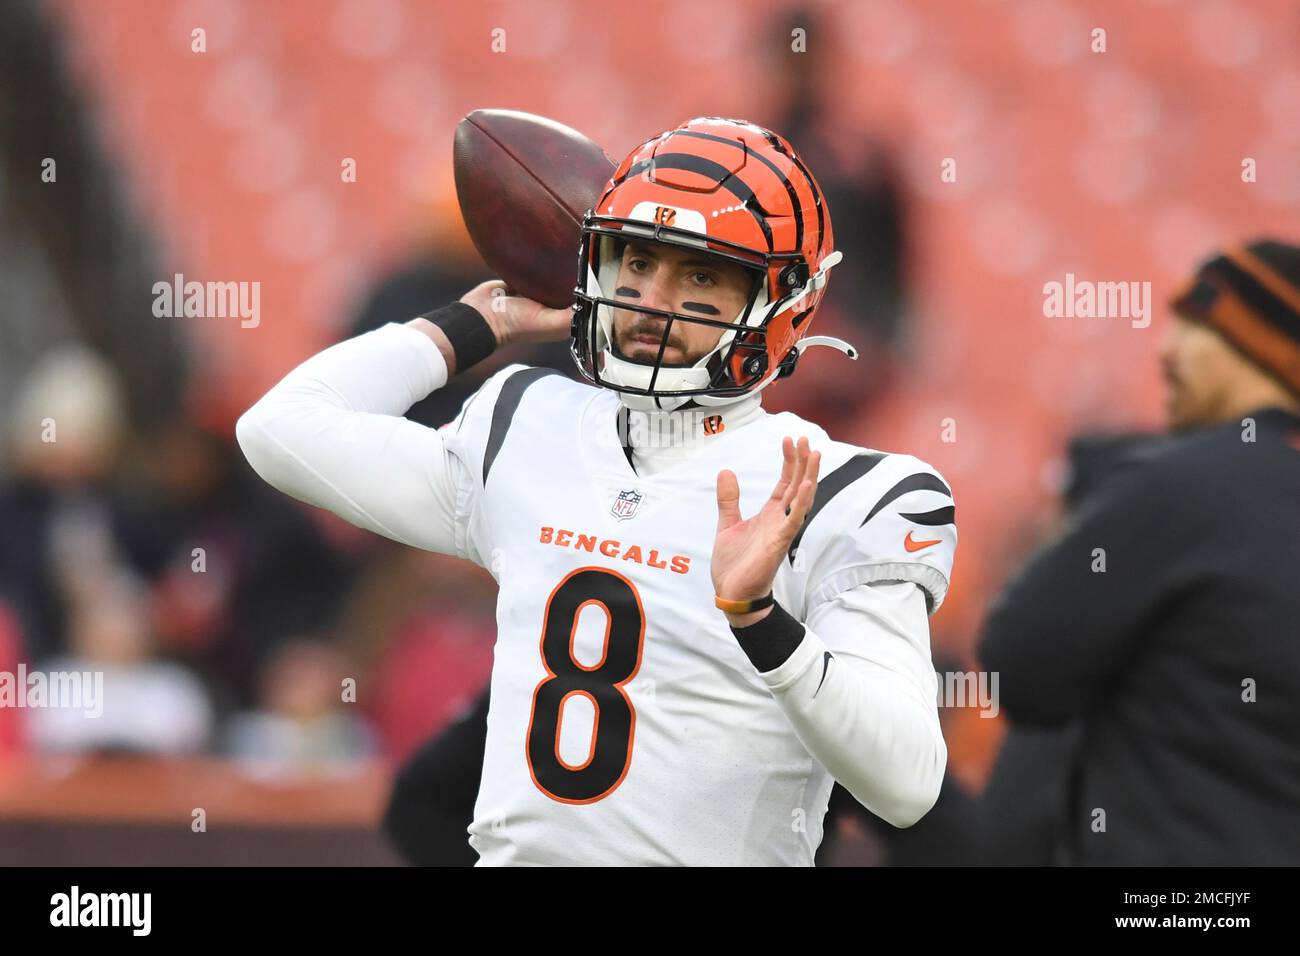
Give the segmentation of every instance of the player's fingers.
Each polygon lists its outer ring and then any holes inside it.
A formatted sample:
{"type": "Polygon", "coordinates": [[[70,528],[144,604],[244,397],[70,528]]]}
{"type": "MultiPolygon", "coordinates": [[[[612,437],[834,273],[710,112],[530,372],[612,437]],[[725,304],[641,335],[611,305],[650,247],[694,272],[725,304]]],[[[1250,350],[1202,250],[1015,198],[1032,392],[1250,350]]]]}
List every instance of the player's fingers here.
{"type": "Polygon", "coordinates": [[[802,524],[811,504],[814,485],[810,482],[803,481],[791,505],[791,511],[785,520],[783,531],[787,537],[791,537],[802,524]]]}
{"type": "Polygon", "coordinates": [[[790,514],[793,500],[804,478],[807,468],[809,456],[809,446],[806,438],[800,438],[795,450],[795,458],[793,474],[783,496],[782,503],[783,509],[786,515],[790,514]]]}
{"type": "Polygon", "coordinates": [[[731,470],[722,470],[717,477],[718,529],[722,530],[740,522],[741,518],[739,507],[739,490],[737,476],[731,470]]]}
{"type": "Polygon", "coordinates": [[[791,438],[787,436],[783,440],[783,464],[780,478],[774,487],[771,498],[784,504],[784,499],[793,477],[796,454],[794,444],[791,438]]]}
{"type": "Polygon", "coordinates": [[[813,467],[810,466],[809,474],[805,476],[792,503],[790,521],[801,524],[810,510],[814,501],[817,483],[813,467]]]}
{"type": "Polygon", "coordinates": [[[806,479],[801,481],[791,502],[789,512],[773,526],[770,533],[778,551],[786,551],[809,513],[815,496],[816,482],[806,479]]]}
{"type": "Polygon", "coordinates": [[[802,525],[811,507],[815,491],[815,483],[805,480],[800,483],[792,500],[787,514],[780,520],[776,530],[776,536],[783,546],[787,546],[802,525]]]}
{"type": "Polygon", "coordinates": [[[804,466],[796,478],[796,482],[785,510],[787,524],[797,525],[802,523],[815,498],[821,456],[819,452],[810,451],[805,446],[804,466]]]}
{"type": "Polygon", "coordinates": [[[803,479],[812,481],[815,486],[819,478],[819,473],[821,457],[821,452],[811,452],[806,470],[803,479]]]}

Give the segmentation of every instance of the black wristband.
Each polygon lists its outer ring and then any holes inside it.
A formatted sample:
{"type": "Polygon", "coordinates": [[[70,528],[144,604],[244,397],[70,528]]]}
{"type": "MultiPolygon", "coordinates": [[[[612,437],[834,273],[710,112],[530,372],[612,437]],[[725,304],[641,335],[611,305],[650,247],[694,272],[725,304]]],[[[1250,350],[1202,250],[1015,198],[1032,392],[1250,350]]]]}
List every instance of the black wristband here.
{"type": "Polygon", "coordinates": [[[804,638],[805,628],[778,603],[774,603],[771,610],[765,617],[753,624],[742,628],[731,627],[731,631],[754,666],[760,673],[773,670],[787,661],[804,638]]]}
{"type": "Polygon", "coordinates": [[[442,330],[451,344],[456,362],[456,372],[460,373],[491,355],[497,346],[496,336],[487,321],[477,309],[465,303],[455,302],[425,314],[421,316],[442,330]]]}

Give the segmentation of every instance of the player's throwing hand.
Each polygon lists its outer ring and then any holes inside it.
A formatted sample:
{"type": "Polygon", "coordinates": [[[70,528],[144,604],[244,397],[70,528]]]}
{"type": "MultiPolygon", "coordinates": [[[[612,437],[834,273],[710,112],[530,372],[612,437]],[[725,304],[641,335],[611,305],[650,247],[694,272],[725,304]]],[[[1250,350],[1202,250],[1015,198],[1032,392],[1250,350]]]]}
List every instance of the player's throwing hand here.
{"type": "MultiPolygon", "coordinates": [[[[718,527],[712,555],[711,570],[716,595],[728,602],[760,601],[770,593],[779,566],[813,502],[820,463],[820,452],[811,451],[806,437],[801,437],[796,445],[789,436],[783,442],[784,459],[781,477],[760,511],[750,518],[742,519],[739,508],[739,484],[734,472],[724,469],[717,476],[718,527]]],[[[729,622],[736,627],[746,627],[770,614],[770,605],[749,613],[727,611],[729,622]]]]}
{"type": "Polygon", "coordinates": [[[462,296],[460,301],[477,309],[484,317],[496,336],[499,345],[517,342],[540,342],[561,341],[569,338],[573,312],[569,309],[552,309],[530,299],[512,294],[504,281],[493,279],[482,283],[462,296]]]}

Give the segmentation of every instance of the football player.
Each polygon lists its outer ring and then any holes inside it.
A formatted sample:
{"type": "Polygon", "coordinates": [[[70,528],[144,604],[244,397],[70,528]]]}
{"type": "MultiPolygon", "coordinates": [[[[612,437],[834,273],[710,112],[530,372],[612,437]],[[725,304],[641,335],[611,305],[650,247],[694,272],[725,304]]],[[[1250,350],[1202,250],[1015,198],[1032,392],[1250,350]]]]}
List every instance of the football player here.
{"type": "Polygon", "coordinates": [[[239,419],[238,441],[255,470],[278,489],[396,541],[469,559],[490,570],[500,586],[483,774],[468,839],[483,864],[812,864],[833,782],[838,780],[870,811],[897,827],[910,827],[934,805],[946,766],[927,621],[945,598],[956,541],[953,493],[932,467],[914,457],[850,446],[790,413],[767,414],[760,393],[794,368],[809,345],[850,346],[808,333],[836,261],[829,210],[810,171],[786,139],[748,122],[698,117],[639,146],[620,164],[582,226],[575,306],[559,311],[512,295],[499,280],[480,285],[451,306],[338,343],[300,365],[239,419]],[[503,344],[566,338],[585,384],[549,370],[510,365],[489,378],[449,425],[435,431],[400,417],[406,409],[503,344]]]}

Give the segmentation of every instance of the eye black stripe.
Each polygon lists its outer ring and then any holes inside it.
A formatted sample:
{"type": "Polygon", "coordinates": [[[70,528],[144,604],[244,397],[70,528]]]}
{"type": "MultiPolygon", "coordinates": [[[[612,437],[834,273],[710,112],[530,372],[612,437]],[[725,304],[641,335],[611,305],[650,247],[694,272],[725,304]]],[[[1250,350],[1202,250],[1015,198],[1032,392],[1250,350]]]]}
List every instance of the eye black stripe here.
{"type": "Polygon", "coordinates": [[[925,490],[937,491],[952,497],[952,493],[948,486],[933,474],[925,473],[917,473],[901,480],[880,499],[860,525],[863,526],[885,507],[898,498],[912,491],[925,490]]]}
{"type": "Polygon", "coordinates": [[[720,315],[719,309],[709,304],[690,301],[684,301],[681,305],[681,309],[699,312],[708,315],[720,315]]]}
{"type": "Polygon", "coordinates": [[[809,525],[834,496],[871,470],[885,458],[884,453],[864,453],[853,457],[818,482],[813,504],[789,547],[787,556],[793,562],[795,553],[809,525]]]}

